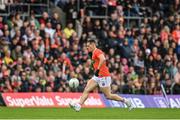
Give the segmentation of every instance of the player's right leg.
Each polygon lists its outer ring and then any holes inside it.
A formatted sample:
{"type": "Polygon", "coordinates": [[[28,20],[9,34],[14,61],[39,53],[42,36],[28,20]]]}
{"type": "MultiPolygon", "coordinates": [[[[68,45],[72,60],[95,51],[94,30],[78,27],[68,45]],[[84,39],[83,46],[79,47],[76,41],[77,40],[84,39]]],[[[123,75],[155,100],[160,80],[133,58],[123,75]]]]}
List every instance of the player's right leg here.
{"type": "Polygon", "coordinates": [[[84,90],[80,99],[79,103],[75,103],[71,102],[69,103],[70,107],[74,109],[76,111],[80,111],[81,107],[81,105],[83,105],[85,101],[86,101],[88,97],[90,92],[98,86],[97,82],[95,80],[91,79],[90,79],[87,84],[84,90]]]}

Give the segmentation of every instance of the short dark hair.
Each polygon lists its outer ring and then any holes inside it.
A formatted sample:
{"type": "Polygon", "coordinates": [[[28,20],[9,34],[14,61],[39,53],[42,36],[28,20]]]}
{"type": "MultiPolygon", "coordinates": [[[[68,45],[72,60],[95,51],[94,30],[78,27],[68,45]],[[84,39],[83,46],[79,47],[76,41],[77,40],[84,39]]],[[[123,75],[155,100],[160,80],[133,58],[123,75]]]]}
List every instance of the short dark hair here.
{"type": "Polygon", "coordinates": [[[91,44],[92,43],[96,44],[96,40],[92,39],[90,39],[86,42],[91,44]]]}

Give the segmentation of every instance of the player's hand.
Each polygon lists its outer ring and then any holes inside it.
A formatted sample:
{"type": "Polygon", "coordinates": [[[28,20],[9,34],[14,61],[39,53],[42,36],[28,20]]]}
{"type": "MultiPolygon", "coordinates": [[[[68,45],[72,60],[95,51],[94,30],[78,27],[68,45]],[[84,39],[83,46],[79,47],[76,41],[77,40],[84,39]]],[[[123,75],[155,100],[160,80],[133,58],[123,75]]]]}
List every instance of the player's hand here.
{"type": "Polygon", "coordinates": [[[91,59],[92,57],[92,52],[89,52],[88,55],[91,59]]]}
{"type": "Polygon", "coordinates": [[[95,72],[95,76],[98,77],[99,75],[99,70],[98,68],[95,72]]]}

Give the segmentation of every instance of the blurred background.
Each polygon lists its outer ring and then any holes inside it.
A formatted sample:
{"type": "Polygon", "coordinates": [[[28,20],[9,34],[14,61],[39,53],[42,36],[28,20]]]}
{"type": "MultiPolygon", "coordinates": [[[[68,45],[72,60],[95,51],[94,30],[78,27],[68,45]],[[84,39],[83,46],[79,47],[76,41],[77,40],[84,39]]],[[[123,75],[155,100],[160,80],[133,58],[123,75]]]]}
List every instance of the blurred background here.
{"type": "MultiPolygon", "coordinates": [[[[93,77],[93,71],[90,58],[85,44],[88,39],[96,39],[98,43],[98,47],[105,52],[107,60],[107,64],[110,69],[113,81],[112,86],[112,93],[133,94],[162,94],[160,84],[164,85],[166,94],[180,94],[180,0],[0,0],[0,92],[4,93],[15,92],[82,92],[89,78],[93,77]],[[71,89],[68,85],[68,80],[75,77],[79,79],[81,85],[76,89],[71,89]]],[[[98,88],[92,92],[99,93],[98,88]]]]}

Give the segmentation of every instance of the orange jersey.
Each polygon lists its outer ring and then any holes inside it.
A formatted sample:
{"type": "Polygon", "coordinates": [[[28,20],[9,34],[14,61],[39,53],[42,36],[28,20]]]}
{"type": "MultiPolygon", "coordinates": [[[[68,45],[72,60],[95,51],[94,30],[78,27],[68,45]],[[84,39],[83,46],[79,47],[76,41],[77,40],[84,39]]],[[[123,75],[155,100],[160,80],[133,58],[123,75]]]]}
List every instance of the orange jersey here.
{"type": "MultiPolygon", "coordinates": [[[[104,55],[104,54],[100,49],[96,49],[93,51],[92,58],[92,59],[94,62],[93,66],[95,70],[97,70],[99,63],[100,60],[99,60],[98,56],[102,54],[104,55]]],[[[99,76],[106,77],[106,76],[110,76],[110,73],[108,67],[106,66],[106,62],[104,62],[100,68],[99,71],[99,76]]]]}

